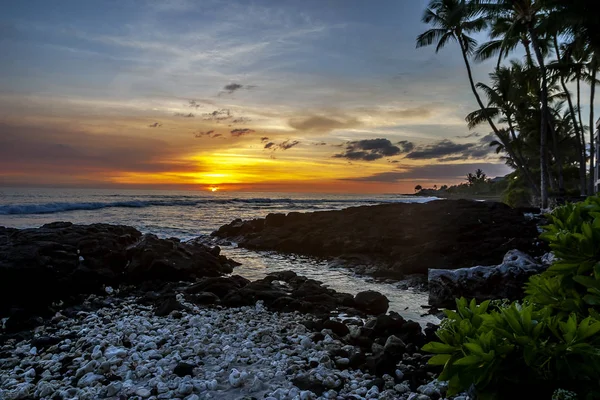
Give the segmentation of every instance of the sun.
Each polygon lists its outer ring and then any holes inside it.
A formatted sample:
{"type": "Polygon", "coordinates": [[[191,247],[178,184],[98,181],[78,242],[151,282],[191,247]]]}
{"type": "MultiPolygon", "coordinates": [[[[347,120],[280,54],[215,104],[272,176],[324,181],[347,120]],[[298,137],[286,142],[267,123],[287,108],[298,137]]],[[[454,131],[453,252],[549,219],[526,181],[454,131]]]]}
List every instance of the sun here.
{"type": "Polygon", "coordinates": [[[218,191],[218,187],[211,187],[208,189],[212,192],[216,192],[218,191]]]}

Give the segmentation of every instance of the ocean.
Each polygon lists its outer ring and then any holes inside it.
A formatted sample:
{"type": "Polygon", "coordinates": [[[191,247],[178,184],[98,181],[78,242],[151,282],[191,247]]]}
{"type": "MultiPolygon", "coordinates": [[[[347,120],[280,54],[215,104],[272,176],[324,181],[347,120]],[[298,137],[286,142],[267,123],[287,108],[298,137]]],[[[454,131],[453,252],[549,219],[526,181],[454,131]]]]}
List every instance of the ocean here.
{"type": "MultiPolygon", "coordinates": [[[[306,212],[341,209],[354,206],[385,203],[426,202],[435,198],[398,195],[311,194],[231,192],[212,192],[100,189],[66,189],[0,188],[0,226],[20,228],[30,228],[57,221],[68,221],[80,224],[101,223],[120,224],[132,226],[144,233],[153,233],[160,237],[176,237],[186,241],[200,236],[207,237],[213,231],[237,218],[248,219],[263,217],[270,213],[286,213],[292,211],[306,212]]],[[[373,289],[384,293],[390,300],[390,309],[398,312],[406,318],[415,319],[422,323],[438,321],[434,316],[421,317],[425,310],[420,306],[427,304],[427,294],[418,291],[398,289],[394,283],[380,283],[368,277],[358,276],[346,269],[334,267],[324,260],[294,255],[285,255],[272,252],[256,252],[238,248],[234,245],[221,247],[223,254],[243,264],[233,272],[249,279],[259,279],[272,271],[293,270],[299,274],[322,281],[335,290],[354,294],[362,290],[373,289]]]]}

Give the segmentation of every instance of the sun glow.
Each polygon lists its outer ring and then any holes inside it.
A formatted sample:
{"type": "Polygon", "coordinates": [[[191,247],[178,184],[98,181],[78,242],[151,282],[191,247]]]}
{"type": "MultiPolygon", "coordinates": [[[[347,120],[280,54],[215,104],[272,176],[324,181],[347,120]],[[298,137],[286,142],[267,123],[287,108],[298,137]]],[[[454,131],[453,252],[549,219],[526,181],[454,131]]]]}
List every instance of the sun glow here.
{"type": "Polygon", "coordinates": [[[211,187],[208,189],[212,192],[216,192],[220,189],[217,187],[211,187]]]}

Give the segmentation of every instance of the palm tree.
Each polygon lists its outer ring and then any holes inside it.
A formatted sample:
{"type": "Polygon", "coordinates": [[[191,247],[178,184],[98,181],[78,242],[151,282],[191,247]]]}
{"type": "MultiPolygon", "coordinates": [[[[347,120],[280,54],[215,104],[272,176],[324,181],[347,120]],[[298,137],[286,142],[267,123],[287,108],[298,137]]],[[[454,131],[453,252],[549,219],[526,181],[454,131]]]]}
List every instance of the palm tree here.
{"type": "Polygon", "coordinates": [[[539,26],[544,19],[544,0],[481,0],[482,4],[487,5],[488,12],[497,18],[507,18],[512,22],[504,38],[508,44],[520,39],[523,32],[527,33],[535,55],[541,77],[540,100],[541,111],[540,126],[540,191],[542,208],[546,208],[548,204],[548,188],[547,135],[549,122],[547,70],[544,58],[539,26]]]}
{"type": "Polygon", "coordinates": [[[501,131],[502,142],[510,144],[513,154],[508,154],[514,165],[522,174],[534,192],[538,191],[537,184],[530,171],[528,163],[522,152],[523,142],[520,138],[523,131],[519,128],[518,119],[529,118],[531,113],[530,109],[523,107],[532,103],[531,95],[530,82],[537,77],[532,74],[533,70],[523,67],[520,63],[513,61],[510,67],[500,67],[490,74],[492,86],[482,83],[477,83],[477,88],[485,94],[488,100],[488,104],[485,110],[478,110],[467,115],[466,119],[470,129],[486,121],[484,113],[495,119],[500,123],[508,125],[508,129],[501,131]]]}
{"type": "Polygon", "coordinates": [[[469,59],[477,45],[477,41],[468,35],[479,32],[486,27],[487,21],[482,14],[482,10],[470,2],[463,0],[430,0],[429,4],[423,15],[422,21],[433,26],[433,27],[417,37],[417,48],[431,45],[436,43],[436,53],[450,42],[457,42],[460,47],[472,91],[480,108],[482,116],[488,123],[506,151],[512,159],[516,159],[510,144],[502,133],[496,126],[493,120],[493,115],[489,114],[477,90],[473,77],[469,59]]]}
{"type": "Polygon", "coordinates": [[[588,194],[592,195],[594,192],[594,186],[595,184],[594,179],[595,157],[595,147],[594,134],[595,130],[594,109],[595,91],[597,80],[596,76],[600,65],[600,60],[596,52],[592,48],[588,47],[588,51],[590,52],[590,59],[587,65],[588,70],[585,79],[590,85],[590,100],[589,123],[589,138],[590,154],[589,179],[588,194]]]}
{"type": "MultiPolygon", "coordinates": [[[[579,169],[580,191],[581,195],[586,195],[586,168],[584,138],[583,128],[580,124],[582,118],[577,118],[580,108],[579,102],[576,111],[571,94],[567,87],[567,82],[570,78],[575,70],[573,63],[569,59],[569,55],[564,46],[562,52],[558,42],[558,31],[553,36],[553,44],[555,53],[557,60],[550,65],[551,70],[555,71],[560,83],[568,105],[569,118],[573,126],[574,134],[576,139],[575,144],[579,161],[579,169]]],[[[577,98],[580,99],[580,89],[578,83],[577,98]]]]}

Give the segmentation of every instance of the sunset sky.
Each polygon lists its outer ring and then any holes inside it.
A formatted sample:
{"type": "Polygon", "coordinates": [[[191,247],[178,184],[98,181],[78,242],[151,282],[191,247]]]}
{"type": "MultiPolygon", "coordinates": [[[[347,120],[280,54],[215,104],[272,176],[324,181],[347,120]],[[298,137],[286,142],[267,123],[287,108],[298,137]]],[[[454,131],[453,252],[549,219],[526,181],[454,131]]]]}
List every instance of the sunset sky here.
{"type": "MultiPolygon", "coordinates": [[[[452,44],[436,55],[433,48],[415,49],[415,37],[427,29],[419,20],[427,2],[414,0],[367,1],[339,0],[218,1],[206,0],[97,0],[30,0],[5,3],[0,18],[0,182],[5,185],[208,189],[216,185],[222,190],[353,192],[412,192],[415,185],[450,184],[460,182],[466,173],[481,167],[490,177],[510,172],[489,146],[488,128],[469,132],[463,118],[476,107],[458,48],[452,44]]],[[[475,65],[476,79],[483,80],[492,67],[488,64],[475,65]]]]}

